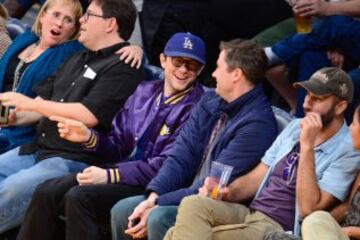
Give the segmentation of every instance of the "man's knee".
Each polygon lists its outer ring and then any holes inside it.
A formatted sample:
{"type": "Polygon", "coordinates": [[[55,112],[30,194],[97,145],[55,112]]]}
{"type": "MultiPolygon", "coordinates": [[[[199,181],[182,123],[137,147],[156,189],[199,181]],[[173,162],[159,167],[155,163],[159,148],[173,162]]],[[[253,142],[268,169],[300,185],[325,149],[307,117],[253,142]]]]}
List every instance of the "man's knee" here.
{"type": "Polygon", "coordinates": [[[129,239],[124,232],[128,225],[128,217],[133,211],[136,206],[143,200],[144,200],[144,197],[143,197],[135,196],[137,197],[132,197],[121,200],[112,207],[111,212],[111,227],[112,231],[113,239],[129,239]]]}
{"type": "Polygon", "coordinates": [[[112,207],[111,212],[111,225],[115,227],[116,226],[122,222],[127,220],[128,216],[129,209],[127,209],[120,204],[118,203],[112,207]]]}
{"type": "Polygon", "coordinates": [[[22,179],[20,175],[19,178],[8,178],[2,182],[1,181],[1,186],[0,190],[1,200],[3,201],[6,199],[11,200],[11,199],[15,200],[22,197],[23,196],[28,194],[34,190],[33,187],[27,187],[25,184],[27,183],[22,179]]]}
{"type": "Polygon", "coordinates": [[[170,223],[175,222],[177,212],[177,208],[175,207],[158,207],[153,209],[152,210],[148,217],[148,222],[147,224],[150,228],[151,226],[166,225],[173,225],[170,223]]]}
{"type": "Polygon", "coordinates": [[[53,192],[55,191],[53,187],[49,184],[46,182],[39,184],[36,188],[33,195],[32,200],[33,202],[38,201],[44,202],[42,201],[48,201],[52,200],[55,193],[53,192]]]}
{"type": "Polygon", "coordinates": [[[163,207],[159,207],[152,209],[148,217],[147,223],[148,233],[149,239],[163,239],[168,229],[174,225],[176,220],[177,208],[178,207],[172,206],[165,206],[163,207]]]}
{"type": "Polygon", "coordinates": [[[332,218],[330,214],[328,212],[324,211],[318,211],[314,212],[305,218],[302,224],[302,228],[312,227],[313,226],[321,222],[322,222],[327,219],[332,218]]]}
{"type": "Polygon", "coordinates": [[[128,216],[132,213],[134,209],[144,198],[137,196],[133,197],[131,197],[123,199],[114,205],[111,210],[111,223],[117,225],[123,222],[124,221],[127,223],[128,216]]]}
{"type": "Polygon", "coordinates": [[[159,207],[151,210],[148,217],[147,222],[148,232],[149,230],[152,231],[157,232],[157,230],[164,220],[164,214],[160,209],[159,211],[159,207]]]}
{"type": "Polygon", "coordinates": [[[65,195],[65,199],[66,207],[67,209],[73,207],[71,206],[76,206],[83,205],[85,202],[86,204],[86,199],[88,198],[87,193],[84,191],[83,190],[81,186],[75,186],[71,188],[70,188],[66,194],[65,195]]]}
{"type": "Polygon", "coordinates": [[[203,209],[205,205],[204,205],[206,201],[210,200],[212,200],[206,197],[203,197],[199,195],[193,195],[191,196],[185,197],[181,202],[180,206],[179,207],[179,211],[184,211],[188,212],[188,211],[192,212],[196,210],[198,211],[199,210],[203,209]]]}

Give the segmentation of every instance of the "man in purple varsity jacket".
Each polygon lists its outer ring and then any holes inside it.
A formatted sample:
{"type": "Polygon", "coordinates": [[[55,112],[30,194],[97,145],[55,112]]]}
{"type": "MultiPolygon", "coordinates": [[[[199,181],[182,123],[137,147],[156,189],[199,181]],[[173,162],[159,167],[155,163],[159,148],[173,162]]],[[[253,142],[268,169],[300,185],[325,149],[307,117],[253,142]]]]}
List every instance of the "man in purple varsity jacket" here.
{"type": "Polygon", "coordinates": [[[143,193],[146,185],[156,174],[169,154],[171,148],[182,126],[189,116],[191,109],[200,98],[203,92],[202,87],[195,82],[205,63],[205,47],[203,41],[198,37],[189,33],[176,33],[168,42],[160,59],[164,72],[165,80],[141,83],[133,94],[114,118],[110,134],[106,136],[86,127],[83,123],[69,119],[53,116],[49,119],[58,122],[59,133],[61,137],[70,141],[81,143],[83,148],[93,152],[100,160],[114,163],[103,168],[92,166],[80,173],[50,180],[40,185],[35,192],[19,235],[17,239],[63,239],[66,232],[66,239],[100,239],[101,234],[98,225],[109,222],[111,207],[121,199],[143,193]],[[62,228],[63,222],[59,220],[58,215],[66,215],[66,231],[62,228]]]}

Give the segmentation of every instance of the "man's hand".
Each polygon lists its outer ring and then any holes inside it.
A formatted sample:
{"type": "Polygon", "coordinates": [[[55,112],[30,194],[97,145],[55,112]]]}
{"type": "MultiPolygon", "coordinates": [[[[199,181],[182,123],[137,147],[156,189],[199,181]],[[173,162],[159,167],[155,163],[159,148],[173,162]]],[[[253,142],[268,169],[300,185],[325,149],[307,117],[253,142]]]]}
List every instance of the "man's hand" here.
{"type": "Polygon", "coordinates": [[[322,128],[322,122],[321,117],[319,113],[312,112],[308,112],[305,117],[301,120],[300,125],[301,129],[300,138],[300,145],[303,149],[303,147],[307,147],[313,149],[315,145],[315,141],[317,136],[320,132],[322,128]]]}
{"type": "Polygon", "coordinates": [[[210,194],[210,190],[211,180],[208,176],[204,181],[204,182],[203,186],[198,189],[199,193],[199,195],[206,197],[208,197],[210,194]]]}
{"type": "Polygon", "coordinates": [[[332,66],[334,67],[343,68],[345,60],[345,56],[343,55],[342,51],[334,49],[335,50],[328,50],[327,52],[327,56],[330,61],[332,66]]]}
{"type": "Polygon", "coordinates": [[[115,53],[120,56],[120,60],[123,61],[125,61],[126,64],[130,64],[131,62],[131,67],[135,67],[138,69],[140,68],[142,61],[143,54],[143,50],[139,46],[135,45],[131,45],[122,48],[115,53]]]}
{"type": "Polygon", "coordinates": [[[88,141],[89,141],[91,135],[91,131],[84,123],[74,120],[61,117],[57,116],[50,116],[49,118],[50,120],[58,122],[57,127],[58,125],[58,130],[60,137],[73,142],[84,143],[88,141]]]}
{"type": "Polygon", "coordinates": [[[328,3],[322,0],[292,0],[292,5],[294,13],[304,17],[321,16],[326,16],[328,11],[328,3]]]}
{"type": "Polygon", "coordinates": [[[34,101],[37,101],[22,94],[14,92],[6,92],[1,94],[0,95],[0,100],[3,106],[10,106],[15,107],[15,111],[17,112],[22,111],[32,111],[34,107],[34,101]]]}
{"type": "Polygon", "coordinates": [[[133,212],[128,218],[129,222],[128,223],[128,229],[124,232],[127,234],[134,238],[134,239],[139,238],[143,238],[147,236],[147,222],[148,216],[150,212],[153,208],[157,207],[155,204],[155,198],[151,198],[151,194],[148,199],[143,201],[135,208],[133,212]],[[137,225],[132,225],[135,223],[137,225]]]}
{"type": "Polygon", "coordinates": [[[360,235],[360,227],[356,226],[350,226],[346,227],[342,227],[342,231],[350,238],[359,239],[360,235]]]}
{"type": "Polygon", "coordinates": [[[82,173],[78,173],[76,177],[79,184],[80,185],[89,185],[102,184],[106,184],[107,182],[107,175],[106,170],[98,167],[92,166],[85,169],[84,169],[82,173]]]}
{"type": "Polygon", "coordinates": [[[217,184],[218,186],[218,184],[213,178],[209,177],[207,177],[204,182],[204,185],[200,188],[198,189],[199,193],[199,195],[207,197],[210,197],[215,199],[219,199],[218,197],[219,193],[222,199],[226,199],[227,195],[228,195],[229,189],[226,187],[221,188],[218,192],[217,184]]]}

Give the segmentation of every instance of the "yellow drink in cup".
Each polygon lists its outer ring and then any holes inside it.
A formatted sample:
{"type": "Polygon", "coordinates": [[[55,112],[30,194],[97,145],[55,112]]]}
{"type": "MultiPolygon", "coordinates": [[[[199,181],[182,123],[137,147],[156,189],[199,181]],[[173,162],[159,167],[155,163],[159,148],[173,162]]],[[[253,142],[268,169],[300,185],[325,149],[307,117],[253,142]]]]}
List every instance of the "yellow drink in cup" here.
{"type": "Polygon", "coordinates": [[[296,29],[298,33],[307,33],[311,32],[312,29],[311,24],[311,18],[309,17],[304,17],[296,14],[295,17],[295,21],[296,29]]]}
{"type": "Polygon", "coordinates": [[[216,186],[214,186],[211,192],[210,197],[213,199],[218,199],[219,197],[219,189],[217,184],[216,186]]]}

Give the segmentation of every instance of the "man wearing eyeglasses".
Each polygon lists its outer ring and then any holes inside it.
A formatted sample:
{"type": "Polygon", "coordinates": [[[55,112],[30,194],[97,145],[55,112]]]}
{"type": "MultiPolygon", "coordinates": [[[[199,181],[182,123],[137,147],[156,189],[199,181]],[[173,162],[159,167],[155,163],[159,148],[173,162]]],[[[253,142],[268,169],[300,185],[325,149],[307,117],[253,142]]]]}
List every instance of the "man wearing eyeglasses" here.
{"type": "MultiPolygon", "coordinates": [[[[205,178],[209,174],[211,163],[215,161],[232,166],[233,170],[230,180],[231,182],[236,176],[244,174],[256,166],[264,152],[271,144],[277,134],[277,129],[275,119],[269,103],[263,92],[261,81],[266,68],[267,60],[261,47],[253,41],[234,40],[221,45],[222,52],[218,61],[218,68],[213,74],[217,82],[216,90],[205,92],[202,98],[193,110],[191,116],[184,126],[174,144],[173,150],[157,174],[147,186],[145,195],[137,196],[122,200],[112,208],[112,229],[113,239],[122,239],[141,238],[147,235],[147,239],[152,240],[163,239],[167,229],[174,224],[178,205],[183,197],[197,193],[205,178]]],[[[186,40],[183,45],[190,48],[194,47],[186,40]]]]}
{"type": "MultiPolygon", "coordinates": [[[[139,83],[144,77],[143,71],[134,68],[119,60],[115,53],[118,49],[129,45],[126,41],[131,35],[136,17],[136,9],[131,1],[123,0],[94,0],[90,5],[87,13],[81,19],[80,33],[79,40],[87,49],[69,58],[55,74],[36,87],[38,98],[32,99],[16,92],[8,92],[0,95],[0,100],[3,105],[13,107],[17,115],[12,114],[9,118],[11,125],[37,124],[37,134],[33,141],[0,155],[0,233],[20,224],[25,214],[26,208],[37,185],[48,179],[80,171],[90,165],[104,164],[105,160],[100,161],[92,152],[86,151],[79,143],[71,143],[60,138],[57,131],[57,123],[47,118],[53,115],[60,116],[83,122],[86,126],[91,127],[104,134],[110,130],[111,121],[117,111],[134,91],[139,83]]],[[[68,21],[64,17],[63,21],[68,21]]]]}
{"type": "Polygon", "coordinates": [[[299,235],[300,220],[315,210],[322,210],[331,209],[337,203],[345,199],[349,188],[356,175],[359,164],[360,154],[352,149],[350,133],[344,119],[344,113],[353,96],[353,85],[347,74],[339,68],[323,68],[312,75],[309,81],[295,83],[295,87],[303,87],[307,92],[303,107],[306,114],[305,118],[293,120],[279,135],[256,168],[247,174],[236,179],[228,188],[223,191],[224,196],[223,201],[215,201],[207,197],[208,187],[207,180],[200,190],[201,195],[187,198],[181,203],[175,227],[167,232],[165,239],[241,239],[262,240],[268,231],[294,231],[295,235],[299,235]],[[240,204],[254,198],[248,207],[240,204]]]}

